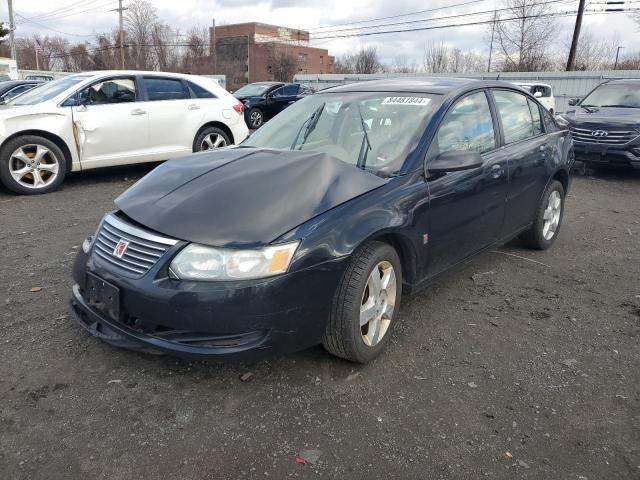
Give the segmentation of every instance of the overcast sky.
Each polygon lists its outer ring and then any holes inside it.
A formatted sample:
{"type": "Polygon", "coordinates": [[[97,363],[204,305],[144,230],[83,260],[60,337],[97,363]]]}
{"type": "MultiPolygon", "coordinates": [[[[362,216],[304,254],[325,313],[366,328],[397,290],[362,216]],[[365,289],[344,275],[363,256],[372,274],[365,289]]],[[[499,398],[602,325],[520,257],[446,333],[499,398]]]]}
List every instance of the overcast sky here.
{"type": "MultiPolygon", "coordinates": [[[[447,6],[461,3],[465,0],[437,0],[429,2],[422,0],[280,0],[253,1],[249,0],[151,0],[161,19],[184,31],[195,25],[210,25],[213,18],[220,24],[257,21],[297,28],[307,29],[390,16],[441,7],[442,11],[385,20],[376,23],[394,22],[488,10],[502,6],[501,0],[485,0],[453,8],[447,6]]],[[[46,28],[66,33],[65,37],[73,41],[91,40],[91,35],[110,30],[117,26],[117,13],[109,10],[117,7],[118,0],[13,0],[14,10],[20,15],[39,22],[41,26],[16,16],[17,36],[28,36],[36,32],[43,36],[60,34],[46,28]],[[57,18],[41,16],[50,13],[57,14],[57,18]]],[[[409,59],[420,62],[425,43],[436,39],[466,51],[473,50],[484,55],[489,51],[486,42],[487,26],[468,27],[330,40],[319,40],[311,43],[329,49],[331,55],[340,55],[355,50],[361,45],[375,45],[383,61],[391,63],[398,54],[406,55],[409,59]]],[[[614,39],[629,50],[638,50],[634,46],[640,39],[637,26],[628,15],[586,16],[583,28],[606,40],[614,39]]],[[[567,38],[572,30],[573,19],[561,18],[557,20],[559,39],[567,38]]],[[[562,6],[557,6],[555,10],[575,10],[578,0],[562,6]]],[[[1,0],[0,17],[7,20],[6,0],[1,0]]]]}

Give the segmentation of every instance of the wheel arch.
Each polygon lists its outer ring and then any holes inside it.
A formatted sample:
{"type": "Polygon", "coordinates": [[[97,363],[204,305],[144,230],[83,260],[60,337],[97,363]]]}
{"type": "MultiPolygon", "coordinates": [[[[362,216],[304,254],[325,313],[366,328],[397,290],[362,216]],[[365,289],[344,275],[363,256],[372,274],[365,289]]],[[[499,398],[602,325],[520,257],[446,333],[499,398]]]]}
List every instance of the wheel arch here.
{"type": "Polygon", "coordinates": [[[67,171],[71,171],[73,162],[73,157],[70,149],[66,142],[62,138],[57,135],[47,131],[35,129],[28,129],[30,130],[25,130],[14,133],[5,139],[0,147],[3,148],[7,142],[16,138],[24,136],[40,136],[56,144],[62,151],[65,156],[67,171]]]}
{"type": "Polygon", "coordinates": [[[417,263],[418,261],[415,249],[411,241],[403,234],[397,231],[392,230],[390,231],[382,231],[374,233],[360,244],[357,248],[370,241],[376,241],[386,243],[396,250],[400,258],[402,270],[403,283],[411,285],[415,283],[417,278],[417,263]]]}
{"type": "Polygon", "coordinates": [[[197,138],[201,133],[205,129],[211,127],[215,127],[220,129],[225,132],[228,136],[231,144],[235,144],[235,140],[232,132],[230,128],[225,124],[219,121],[211,121],[202,125],[197,131],[194,137],[193,144],[192,148],[195,150],[195,146],[197,138]]]}

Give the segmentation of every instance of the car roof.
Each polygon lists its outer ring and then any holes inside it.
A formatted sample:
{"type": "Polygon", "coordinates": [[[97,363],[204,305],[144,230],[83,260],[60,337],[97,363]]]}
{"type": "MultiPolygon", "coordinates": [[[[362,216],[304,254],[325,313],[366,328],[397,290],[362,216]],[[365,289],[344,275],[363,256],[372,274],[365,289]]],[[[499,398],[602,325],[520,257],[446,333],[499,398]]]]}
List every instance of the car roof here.
{"type": "Polygon", "coordinates": [[[493,81],[451,77],[419,77],[421,78],[386,79],[361,82],[338,86],[323,90],[317,93],[342,92],[388,92],[411,93],[425,93],[445,95],[451,93],[468,89],[493,87],[516,88],[513,83],[502,81],[493,81]]]}
{"type": "Polygon", "coordinates": [[[551,87],[551,85],[545,83],[537,82],[520,82],[514,81],[513,83],[517,85],[528,86],[533,86],[538,85],[540,86],[551,87]]]}
{"type": "Polygon", "coordinates": [[[626,84],[631,84],[636,85],[640,84],[640,79],[629,78],[626,78],[622,79],[613,79],[606,82],[605,83],[626,84]]]}
{"type": "Polygon", "coordinates": [[[19,85],[28,84],[33,84],[44,83],[43,81],[39,80],[6,80],[8,81],[4,81],[0,82],[0,88],[4,88],[11,87],[19,85]]]}

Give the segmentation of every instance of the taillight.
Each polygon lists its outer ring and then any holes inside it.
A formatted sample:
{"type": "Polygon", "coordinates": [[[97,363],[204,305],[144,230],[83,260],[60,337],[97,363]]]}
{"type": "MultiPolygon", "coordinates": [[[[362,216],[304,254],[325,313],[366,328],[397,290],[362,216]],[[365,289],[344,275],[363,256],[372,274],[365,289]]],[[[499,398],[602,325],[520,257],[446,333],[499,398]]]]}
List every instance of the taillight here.
{"type": "Polygon", "coordinates": [[[239,113],[243,113],[244,109],[244,104],[240,102],[237,103],[239,104],[234,105],[233,108],[235,111],[239,113]]]}

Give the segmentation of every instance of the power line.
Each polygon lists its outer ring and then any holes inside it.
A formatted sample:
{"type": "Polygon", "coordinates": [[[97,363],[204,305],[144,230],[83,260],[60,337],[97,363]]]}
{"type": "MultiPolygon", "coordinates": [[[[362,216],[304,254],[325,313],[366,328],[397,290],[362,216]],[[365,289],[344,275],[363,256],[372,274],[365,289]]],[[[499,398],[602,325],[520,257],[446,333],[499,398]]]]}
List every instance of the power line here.
{"type": "MultiPolygon", "coordinates": [[[[384,27],[413,24],[425,22],[430,22],[441,21],[450,19],[490,14],[497,12],[512,11],[513,9],[509,7],[504,8],[477,12],[469,12],[446,16],[440,17],[433,17],[425,19],[401,21],[403,22],[386,23],[375,25],[336,30],[329,32],[324,32],[320,33],[317,39],[327,38],[322,36],[324,33],[331,34],[342,32],[351,32],[357,30],[361,30],[384,27]]],[[[573,3],[573,0],[547,0],[547,1],[535,3],[538,5],[544,5],[548,4],[563,5],[569,3],[573,3]]]]}
{"type": "MultiPolygon", "coordinates": [[[[493,19],[479,21],[444,25],[437,25],[404,29],[387,30],[374,32],[364,32],[321,37],[316,39],[320,40],[346,38],[368,36],[383,34],[411,32],[451,28],[458,27],[483,25],[493,23],[493,19]]],[[[556,12],[547,14],[524,16],[519,16],[502,19],[497,19],[495,23],[500,23],[531,18],[552,17],[556,16],[559,17],[572,16],[576,14],[576,11],[569,11],[565,12],[556,12]]],[[[615,14],[640,11],[640,7],[621,11],[617,10],[616,11],[590,10],[585,12],[585,14],[593,15],[597,14],[604,15],[615,14]]]]}
{"type": "Polygon", "coordinates": [[[65,32],[55,29],[49,27],[41,23],[16,13],[15,15],[23,20],[33,24],[37,25],[42,28],[61,34],[65,35],[81,37],[91,37],[96,34],[80,34],[65,32]]]}
{"type": "MultiPolygon", "coordinates": [[[[50,20],[58,18],[62,18],[83,13],[97,9],[106,7],[106,5],[91,5],[106,1],[104,0],[80,0],[80,1],[52,11],[30,17],[31,19],[40,20],[50,20]],[[90,6],[92,8],[85,8],[90,6]],[[82,9],[84,10],[77,10],[82,9]]],[[[108,3],[112,3],[113,0],[109,0],[108,3]]]]}
{"type": "MultiPolygon", "coordinates": [[[[370,19],[326,26],[321,26],[308,29],[310,32],[319,30],[330,29],[336,27],[350,25],[354,25],[376,21],[397,18],[425,13],[442,10],[446,8],[452,8],[460,6],[465,6],[471,4],[480,3],[488,0],[472,0],[456,4],[423,10],[408,12],[408,13],[370,19]]],[[[322,33],[328,33],[327,31],[322,33]]]]}

